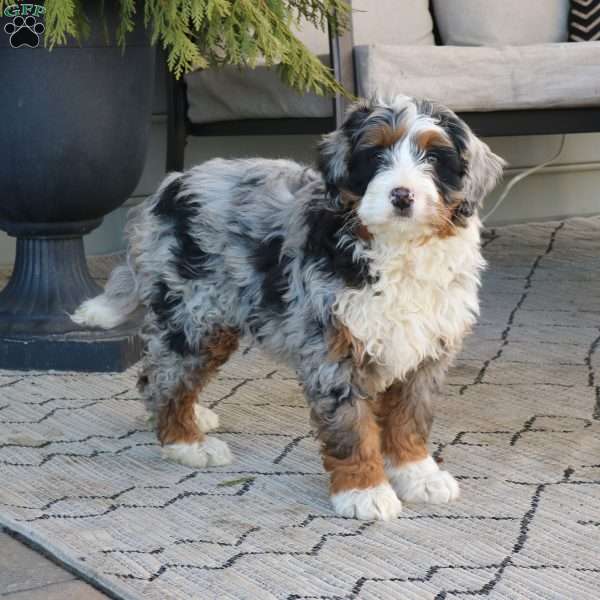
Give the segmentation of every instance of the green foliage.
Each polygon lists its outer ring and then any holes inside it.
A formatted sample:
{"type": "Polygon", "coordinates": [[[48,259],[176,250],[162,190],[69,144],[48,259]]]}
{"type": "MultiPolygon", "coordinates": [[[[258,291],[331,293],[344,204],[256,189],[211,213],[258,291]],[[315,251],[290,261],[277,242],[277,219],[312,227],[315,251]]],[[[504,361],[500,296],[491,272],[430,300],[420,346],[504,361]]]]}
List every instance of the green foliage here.
{"type": "MultiPolygon", "coordinates": [[[[120,18],[116,31],[110,33],[122,47],[126,46],[128,33],[134,29],[136,10],[143,7],[145,27],[151,32],[152,42],[165,49],[169,68],[177,78],[192,70],[225,65],[236,65],[242,67],[255,67],[262,58],[269,67],[276,67],[284,82],[302,92],[312,91],[322,95],[336,91],[345,92],[332,77],[331,70],[319,61],[294,34],[294,26],[303,21],[307,21],[322,29],[326,29],[329,21],[337,31],[344,29],[349,15],[347,2],[342,0],[107,0],[111,2],[119,2],[120,18]]],[[[52,47],[66,43],[69,38],[84,39],[89,32],[89,24],[83,8],[84,0],[45,0],[46,46],[52,47]]],[[[11,4],[11,0],[0,0],[0,10],[11,4]]],[[[97,0],[102,6],[104,0],[97,0]]]]}
{"type": "Polygon", "coordinates": [[[257,478],[251,476],[249,477],[244,477],[236,479],[223,481],[217,484],[217,487],[228,487],[246,483],[253,481],[257,478]]]}
{"type": "Polygon", "coordinates": [[[60,3],[56,2],[49,2],[45,3],[46,12],[45,17],[45,26],[47,30],[46,38],[51,45],[62,44],[66,43],[68,36],[78,37],[80,33],[76,16],[78,7],[76,0],[64,0],[60,3]]]}

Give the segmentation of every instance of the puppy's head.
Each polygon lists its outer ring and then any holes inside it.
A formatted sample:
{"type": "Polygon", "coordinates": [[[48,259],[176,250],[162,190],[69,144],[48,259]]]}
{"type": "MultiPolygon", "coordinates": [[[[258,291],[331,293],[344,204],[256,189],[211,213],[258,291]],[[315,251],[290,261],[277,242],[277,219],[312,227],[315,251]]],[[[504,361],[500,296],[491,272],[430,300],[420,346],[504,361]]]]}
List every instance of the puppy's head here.
{"type": "Polygon", "coordinates": [[[390,102],[375,100],[358,103],[349,110],[341,128],[323,138],[319,148],[319,167],[323,174],[330,194],[343,203],[352,202],[360,220],[372,233],[385,230],[428,232],[445,237],[456,231],[456,227],[464,226],[499,179],[504,162],[473,134],[469,127],[450,110],[431,102],[399,97],[390,102]]]}

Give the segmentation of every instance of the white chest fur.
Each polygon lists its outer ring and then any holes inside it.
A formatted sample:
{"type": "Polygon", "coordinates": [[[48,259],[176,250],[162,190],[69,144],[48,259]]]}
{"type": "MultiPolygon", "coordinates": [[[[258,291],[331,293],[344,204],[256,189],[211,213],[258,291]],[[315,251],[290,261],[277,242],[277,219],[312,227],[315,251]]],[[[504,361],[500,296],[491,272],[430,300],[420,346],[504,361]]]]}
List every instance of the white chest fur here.
{"type": "Polygon", "coordinates": [[[346,289],[337,299],[333,313],[363,345],[367,354],[379,365],[382,378],[381,386],[388,386],[393,380],[402,379],[426,358],[437,358],[460,347],[461,340],[475,321],[478,311],[479,274],[485,263],[480,253],[479,236],[479,223],[473,218],[471,225],[446,239],[433,238],[424,244],[420,241],[403,239],[389,240],[375,239],[370,254],[373,273],[379,275],[376,282],[361,289],[346,289]]]}

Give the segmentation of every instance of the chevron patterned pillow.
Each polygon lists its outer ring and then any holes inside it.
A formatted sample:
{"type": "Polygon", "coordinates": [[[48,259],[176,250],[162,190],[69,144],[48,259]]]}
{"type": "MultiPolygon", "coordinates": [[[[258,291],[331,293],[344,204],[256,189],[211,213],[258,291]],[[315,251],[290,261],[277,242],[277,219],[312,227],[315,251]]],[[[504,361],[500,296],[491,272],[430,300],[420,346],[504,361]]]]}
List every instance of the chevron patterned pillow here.
{"type": "Polygon", "coordinates": [[[570,18],[569,27],[569,40],[577,42],[600,40],[600,0],[571,0],[570,18]]]}

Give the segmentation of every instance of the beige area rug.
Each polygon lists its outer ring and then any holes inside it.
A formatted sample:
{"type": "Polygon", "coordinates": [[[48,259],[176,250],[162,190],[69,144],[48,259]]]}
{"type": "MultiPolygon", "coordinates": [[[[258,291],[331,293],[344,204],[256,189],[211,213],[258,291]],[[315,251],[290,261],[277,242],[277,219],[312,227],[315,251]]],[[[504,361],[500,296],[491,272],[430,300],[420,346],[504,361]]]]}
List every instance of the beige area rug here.
{"type": "Polygon", "coordinates": [[[451,372],[445,397],[439,401],[431,449],[461,481],[462,499],[449,506],[406,505],[401,517],[390,523],[354,521],[337,517],[331,512],[316,443],[309,433],[307,410],[293,374],[249,348],[237,355],[203,397],[221,416],[221,435],[237,456],[233,466],[197,471],[162,461],[134,389],[135,369],[119,374],[0,373],[0,523],[36,543],[118,598],[223,600],[319,599],[410,600],[463,598],[597,600],[600,589],[600,217],[498,229],[489,233],[484,250],[491,264],[483,285],[483,310],[480,324],[451,372]]]}

